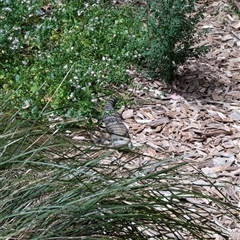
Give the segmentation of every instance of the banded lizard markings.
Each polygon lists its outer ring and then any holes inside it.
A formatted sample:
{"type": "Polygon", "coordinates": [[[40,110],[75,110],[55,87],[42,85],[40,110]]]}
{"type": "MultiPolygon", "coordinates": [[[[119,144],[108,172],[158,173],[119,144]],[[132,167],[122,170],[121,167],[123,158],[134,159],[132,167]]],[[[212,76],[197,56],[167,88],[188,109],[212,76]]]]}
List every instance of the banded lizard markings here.
{"type": "Polygon", "coordinates": [[[129,135],[128,130],[123,121],[122,118],[121,114],[118,112],[114,111],[114,107],[116,103],[116,99],[114,98],[110,98],[106,103],[104,108],[104,112],[103,121],[105,125],[106,129],[110,135],[112,144],[114,148],[120,148],[126,146],[130,146],[131,144],[131,140],[129,135]]]}

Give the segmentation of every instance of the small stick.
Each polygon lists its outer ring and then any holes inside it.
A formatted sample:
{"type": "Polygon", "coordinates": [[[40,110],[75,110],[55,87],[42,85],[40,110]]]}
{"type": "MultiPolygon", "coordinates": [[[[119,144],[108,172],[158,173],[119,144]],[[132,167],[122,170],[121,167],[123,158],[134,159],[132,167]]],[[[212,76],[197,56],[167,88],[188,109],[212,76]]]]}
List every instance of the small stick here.
{"type": "Polygon", "coordinates": [[[54,93],[53,94],[49,99],[48,101],[42,110],[40,116],[42,114],[49,104],[59,89],[62,85],[63,83],[64,82],[71,71],[75,63],[73,63],[71,67],[66,74],[61,82],[58,86],[54,93]]]}

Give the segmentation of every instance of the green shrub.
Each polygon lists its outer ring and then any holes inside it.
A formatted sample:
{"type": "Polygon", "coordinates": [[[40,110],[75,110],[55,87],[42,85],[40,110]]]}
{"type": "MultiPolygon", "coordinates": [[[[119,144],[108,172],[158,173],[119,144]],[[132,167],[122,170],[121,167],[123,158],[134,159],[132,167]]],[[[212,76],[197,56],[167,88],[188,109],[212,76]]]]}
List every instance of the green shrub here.
{"type": "Polygon", "coordinates": [[[139,30],[140,22],[136,18],[131,8],[127,7],[117,8],[105,1],[85,1],[81,0],[59,1],[53,2],[47,13],[41,10],[45,5],[39,1],[31,1],[17,0],[15,1],[2,1],[1,5],[0,38],[0,43],[2,47],[0,54],[0,64],[2,71],[0,75],[0,87],[4,90],[3,94],[14,91],[11,103],[13,107],[25,107],[24,112],[26,116],[36,117],[41,113],[44,106],[48,106],[47,110],[67,117],[72,116],[90,116],[95,113],[92,101],[96,101],[99,96],[110,95],[118,91],[117,87],[128,81],[126,71],[127,66],[138,57],[137,47],[137,40],[140,36],[139,30]]]}
{"type": "Polygon", "coordinates": [[[146,12],[146,18],[148,38],[145,52],[143,53],[145,64],[147,64],[147,68],[155,75],[160,76],[165,82],[171,82],[176,74],[177,67],[185,62],[188,57],[205,52],[205,48],[203,47],[193,49],[189,48],[199,41],[199,35],[196,34],[197,30],[197,24],[203,16],[203,8],[198,9],[196,12],[194,7],[196,0],[148,0],[148,9],[146,12]]]}

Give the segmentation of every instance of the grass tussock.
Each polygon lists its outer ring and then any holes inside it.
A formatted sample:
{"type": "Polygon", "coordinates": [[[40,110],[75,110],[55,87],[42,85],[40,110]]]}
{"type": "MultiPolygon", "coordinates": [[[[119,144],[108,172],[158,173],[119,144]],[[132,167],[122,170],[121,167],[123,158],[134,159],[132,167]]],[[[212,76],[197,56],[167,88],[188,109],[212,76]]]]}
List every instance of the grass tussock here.
{"type": "Polygon", "coordinates": [[[132,165],[142,157],[137,151],[130,151],[115,155],[116,151],[94,145],[86,146],[75,144],[56,129],[52,129],[47,125],[32,123],[14,115],[1,113],[1,157],[0,168],[1,174],[0,225],[1,239],[187,239],[211,239],[213,233],[226,236],[224,232],[217,226],[213,216],[217,214],[226,214],[237,217],[235,208],[228,203],[213,198],[193,189],[192,184],[185,180],[192,178],[189,174],[180,174],[182,168],[187,164],[182,156],[181,161],[174,159],[168,159],[162,160],[150,159],[137,168],[132,165]],[[198,203],[202,199],[202,205],[198,203]]]}

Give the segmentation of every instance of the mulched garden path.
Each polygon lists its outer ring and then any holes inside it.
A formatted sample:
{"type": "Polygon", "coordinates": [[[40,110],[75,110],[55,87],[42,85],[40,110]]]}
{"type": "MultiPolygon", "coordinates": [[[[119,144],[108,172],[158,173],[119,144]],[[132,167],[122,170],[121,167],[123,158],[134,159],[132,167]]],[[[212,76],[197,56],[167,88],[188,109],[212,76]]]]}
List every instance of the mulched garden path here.
{"type": "MultiPolygon", "coordinates": [[[[209,1],[204,19],[199,25],[199,29],[209,28],[209,31],[199,44],[210,46],[210,50],[206,55],[196,59],[189,59],[184,66],[179,68],[180,77],[174,81],[172,87],[168,87],[160,81],[150,81],[141,76],[134,77],[134,87],[127,89],[135,102],[134,107],[125,108],[122,112],[124,121],[128,126],[133,146],[146,156],[132,163],[132,167],[140,166],[142,161],[148,161],[148,156],[159,159],[163,159],[171,157],[182,156],[184,160],[190,162],[188,166],[180,171],[191,173],[193,177],[190,181],[206,193],[223,200],[223,195],[237,207],[240,202],[240,82],[240,19],[234,12],[229,0],[209,1]],[[221,193],[209,185],[207,181],[199,175],[199,170],[214,183],[222,186],[221,193]]],[[[240,239],[240,223],[230,217],[219,214],[214,216],[216,222],[223,231],[229,235],[229,239],[235,240],[240,239]]],[[[129,74],[137,74],[132,70],[128,70],[129,74]]],[[[121,154],[116,150],[115,154],[118,158],[121,154]]],[[[223,239],[217,235],[211,239],[223,239]]],[[[197,4],[202,4],[200,0],[197,4]]]]}

